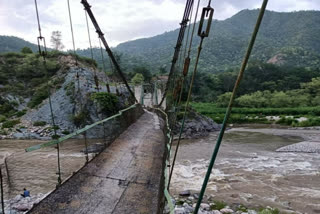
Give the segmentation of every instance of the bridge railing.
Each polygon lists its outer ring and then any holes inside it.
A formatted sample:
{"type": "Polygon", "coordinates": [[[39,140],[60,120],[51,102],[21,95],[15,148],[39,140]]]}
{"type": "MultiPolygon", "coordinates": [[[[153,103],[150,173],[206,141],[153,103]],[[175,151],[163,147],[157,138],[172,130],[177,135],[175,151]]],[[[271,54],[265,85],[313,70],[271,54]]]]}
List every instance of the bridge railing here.
{"type": "Polygon", "coordinates": [[[169,175],[170,165],[171,149],[171,145],[173,141],[173,137],[169,122],[169,118],[166,112],[159,108],[153,108],[157,111],[162,114],[162,118],[165,119],[165,130],[164,130],[166,138],[167,138],[166,143],[166,155],[165,159],[164,176],[164,194],[166,202],[166,206],[165,207],[166,209],[164,213],[174,214],[174,207],[173,200],[169,192],[169,175]]]}
{"type": "Polygon", "coordinates": [[[102,151],[130,125],[136,121],[143,112],[141,105],[135,104],[121,111],[112,116],[89,125],[57,139],[45,142],[37,140],[21,141],[12,141],[12,147],[16,146],[13,153],[5,158],[5,164],[2,164],[2,171],[4,183],[4,198],[6,202],[7,211],[15,206],[15,197],[23,192],[23,188],[30,190],[32,200],[44,197],[38,193],[46,193],[54,190],[56,186],[70,178],[73,174],[84,166],[102,151]]]}

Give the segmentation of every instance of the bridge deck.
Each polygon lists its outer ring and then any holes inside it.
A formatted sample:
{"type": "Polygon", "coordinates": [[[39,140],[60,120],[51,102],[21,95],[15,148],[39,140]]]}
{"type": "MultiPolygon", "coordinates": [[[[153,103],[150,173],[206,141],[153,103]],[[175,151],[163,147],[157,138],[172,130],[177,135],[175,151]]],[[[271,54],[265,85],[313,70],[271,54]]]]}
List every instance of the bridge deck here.
{"type": "Polygon", "coordinates": [[[157,213],[158,207],[160,202],[159,195],[162,190],[161,186],[163,167],[164,144],[165,138],[159,124],[159,118],[154,114],[146,112],[108,147],[108,148],[55,191],[45,199],[37,206],[32,209],[30,213],[69,213],[78,213],[76,214],[99,213],[129,214],[138,213],[157,213]]]}

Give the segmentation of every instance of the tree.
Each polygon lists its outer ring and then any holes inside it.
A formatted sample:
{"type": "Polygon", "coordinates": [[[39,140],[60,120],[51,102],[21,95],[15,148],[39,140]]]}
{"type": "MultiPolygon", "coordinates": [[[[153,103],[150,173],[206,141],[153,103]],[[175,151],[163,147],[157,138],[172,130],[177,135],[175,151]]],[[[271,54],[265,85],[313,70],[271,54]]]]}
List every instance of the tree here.
{"type": "Polygon", "coordinates": [[[144,81],[144,76],[140,73],[136,73],[136,75],[132,78],[132,82],[134,85],[138,85],[143,83],[144,81]]]}
{"type": "Polygon", "coordinates": [[[34,52],[30,49],[32,48],[27,47],[23,47],[21,50],[21,53],[26,54],[31,54],[34,52]]]}
{"type": "Polygon", "coordinates": [[[143,66],[138,66],[140,67],[135,67],[133,70],[133,72],[137,74],[138,73],[142,74],[144,78],[144,79],[146,82],[150,82],[152,77],[152,75],[150,71],[145,67],[143,66]]]}
{"type": "Polygon", "coordinates": [[[56,50],[63,50],[64,48],[64,46],[62,42],[62,38],[61,31],[53,31],[51,36],[51,40],[50,40],[52,44],[52,47],[56,50]]]}

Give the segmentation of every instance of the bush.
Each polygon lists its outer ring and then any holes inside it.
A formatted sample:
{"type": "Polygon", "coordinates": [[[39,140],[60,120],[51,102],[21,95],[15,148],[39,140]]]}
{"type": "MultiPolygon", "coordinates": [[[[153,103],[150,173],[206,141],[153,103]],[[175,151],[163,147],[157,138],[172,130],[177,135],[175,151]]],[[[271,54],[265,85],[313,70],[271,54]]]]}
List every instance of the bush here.
{"type": "Polygon", "coordinates": [[[71,133],[67,130],[63,130],[62,133],[62,134],[67,135],[71,133]]]}
{"type": "Polygon", "coordinates": [[[39,105],[44,100],[47,98],[48,98],[48,90],[47,86],[42,86],[44,87],[40,87],[33,95],[29,103],[28,102],[28,107],[33,108],[39,105]]]}
{"type": "Polygon", "coordinates": [[[99,104],[100,109],[104,112],[109,112],[113,113],[117,110],[118,98],[118,97],[112,94],[105,92],[96,92],[91,95],[91,99],[99,104]]]}
{"type": "Polygon", "coordinates": [[[85,125],[86,121],[89,117],[89,112],[86,110],[82,110],[82,111],[72,116],[71,119],[74,124],[77,128],[82,127],[80,126],[85,125]]]}
{"type": "Polygon", "coordinates": [[[47,124],[46,121],[36,121],[32,124],[35,126],[45,126],[47,124]]]}
{"type": "Polygon", "coordinates": [[[299,121],[291,117],[281,117],[280,120],[279,119],[276,123],[278,124],[285,125],[293,126],[299,123],[299,121]]]}
{"type": "Polygon", "coordinates": [[[0,115],[0,122],[2,122],[6,121],[7,118],[3,115],[0,115]]]}
{"type": "Polygon", "coordinates": [[[13,128],[15,125],[20,123],[20,120],[8,120],[10,121],[6,121],[2,124],[2,128],[13,128]]]}
{"type": "Polygon", "coordinates": [[[16,114],[17,117],[20,117],[26,114],[27,110],[25,109],[21,111],[18,111],[16,114]]]}

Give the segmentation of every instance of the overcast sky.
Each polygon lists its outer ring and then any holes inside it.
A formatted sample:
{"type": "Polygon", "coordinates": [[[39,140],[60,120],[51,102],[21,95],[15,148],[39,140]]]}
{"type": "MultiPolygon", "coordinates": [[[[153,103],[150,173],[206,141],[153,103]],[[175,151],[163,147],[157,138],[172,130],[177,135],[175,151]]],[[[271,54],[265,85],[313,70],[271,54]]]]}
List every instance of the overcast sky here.
{"type": "MultiPolygon", "coordinates": [[[[103,31],[110,46],[114,46],[122,42],[139,38],[152,36],[178,28],[181,20],[185,4],[185,0],[88,0],[89,3],[100,26],[103,31]]],[[[23,38],[28,41],[35,43],[38,35],[36,18],[34,0],[0,0],[0,35],[13,35],[23,38]]],[[[67,5],[67,0],[38,0],[38,6],[42,30],[49,47],[51,31],[58,30],[62,32],[63,42],[67,49],[71,49],[72,47],[67,5]]],[[[215,9],[215,13],[214,18],[221,20],[228,18],[243,9],[252,9],[260,7],[262,0],[212,0],[212,5],[215,9]]],[[[79,48],[84,48],[88,47],[88,39],[85,22],[85,13],[82,5],[79,0],[70,0],[76,47],[79,48]]],[[[270,0],[267,9],[277,11],[320,10],[320,0],[270,0]]],[[[92,42],[94,46],[98,46],[98,41],[97,36],[90,21],[90,26],[92,42]]],[[[207,4],[207,0],[202,0],[201,5],[207,4]]]]}

